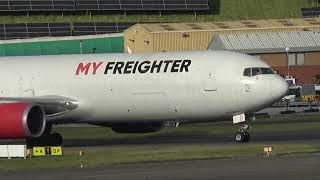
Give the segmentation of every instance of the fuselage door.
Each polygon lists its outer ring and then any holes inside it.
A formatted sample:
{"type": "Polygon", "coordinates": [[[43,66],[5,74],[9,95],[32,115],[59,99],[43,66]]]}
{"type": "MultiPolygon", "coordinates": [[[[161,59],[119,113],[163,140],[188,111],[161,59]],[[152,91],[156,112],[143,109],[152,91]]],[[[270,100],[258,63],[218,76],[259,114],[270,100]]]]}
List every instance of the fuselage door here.
{"type": "Polygon", "coordinates": [[[216,76],[213,72],[209,72],[205,74],[204,79],[204,91],[209,92],[215,92],[217,91],[216,76]]]}

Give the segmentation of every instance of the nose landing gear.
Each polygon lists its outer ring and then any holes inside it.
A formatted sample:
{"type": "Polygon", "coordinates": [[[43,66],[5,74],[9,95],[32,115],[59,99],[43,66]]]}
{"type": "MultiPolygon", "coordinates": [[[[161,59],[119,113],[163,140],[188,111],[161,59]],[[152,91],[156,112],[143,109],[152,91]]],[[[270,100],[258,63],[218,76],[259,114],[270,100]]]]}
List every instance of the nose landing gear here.
{"type": "Polygon", "coordinates": [[[236,142],[241,143],[245,142],[249,142],[250,140],[250,135],[248,131],[250,129],[250,125],[246,124],[242,124],[239,128],[239,130],[235,135],[234,137],[236,142]]]}
{"type": "Polygon", "coordinates": [[[248,123],[250,122],[250,120],[254,119],[254,116],[249,116],[244,114],[240,114],[233,117],[233,123],[235,124],[239,124],[239,128],[237,133],[234,136],[235,141],[239,143],[249,142],[250,140],[250,135],[248,131],[251,127],[248,123]]]}

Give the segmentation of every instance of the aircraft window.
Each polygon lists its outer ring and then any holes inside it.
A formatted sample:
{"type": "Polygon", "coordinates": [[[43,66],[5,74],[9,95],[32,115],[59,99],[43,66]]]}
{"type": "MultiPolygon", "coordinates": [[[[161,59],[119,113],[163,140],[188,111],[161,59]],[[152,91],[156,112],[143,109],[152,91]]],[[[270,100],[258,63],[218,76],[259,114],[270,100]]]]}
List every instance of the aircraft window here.
{"type": "Polygon", "coordinates": [[[261,67],[262,68],[256,67],[254,68],[245,68],[244,71],[243,75],[245,76],[249,76],[249,77],[261,74],[274,74],[274,72],[271,68],[267,68],[261,67]]]}
{"type": "Polygon", "coordinates": [[[246,76],[252,77],[251,76],[251,68],[245,68],[243,75],[246,76]]]}
{"type": "Polygon", "coordinates": [[[261,74],[260,68],[252,68],[252,76],[258,75],[261,74]]]}
{"type": "Polygon", "coordinates": [[[273,70],[270,68],[259,68],[261,69],[261,73],[264,74],[274,74],[273,70]]]}

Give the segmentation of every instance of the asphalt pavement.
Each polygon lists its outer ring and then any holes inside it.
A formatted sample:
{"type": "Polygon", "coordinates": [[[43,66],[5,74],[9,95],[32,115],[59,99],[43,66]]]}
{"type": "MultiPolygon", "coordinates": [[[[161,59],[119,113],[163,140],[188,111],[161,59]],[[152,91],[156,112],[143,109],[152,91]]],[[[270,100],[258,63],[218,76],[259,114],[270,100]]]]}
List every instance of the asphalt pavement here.
{"type": "Polygon", "coordinates": [[[80,168],[49,170],[21,172],[0,172],[0,179],[11,180],[29,179],[32,180],[56,180],[60,179],[75,180],[83,179],[102,180],[110,179],[111,180],[194,180],[210,180],[214,179],[225,180],[231,179],[244,180],[250,179],[261,180],[287,180],[316,180],[320,179],[320,173],[319,169],[320,161],[320,154],[310,154],[308,155],[289,156],[261,157],[257,157],[230,159],[203,160],[160,163],[152,163],[125,165],[100,167],[98,168],[80,168]]]}
{"type": "MultiPolygon", "coordinates": [[[[252,157],[229,159],[221,159],[156,163],[150,163],[97,167],[93,167],[58,169],[51,169],[13,172],[0,172],[0,179],[9,180],[18,180],[23,179],[38,180],[51,180],[64,179],[71,180],[86,179],[103,180],[107,179],[124,180],[194,180],[205,180],[220,179],[224,180],[233,179],[241,180],[254,179],[265,180],[276,179],[282,179],[299,180],[303,179],[312,180],[320,180],[320,154],[308,154],[304,155],[261,157],[252,157]]],[[[194,136],[188,135],[173,137],[149,137],[141,139],[110,140],[106,139],[87,139],[65,140],[63,145],[67,147],[100,146],[127,145],[133,144],[137,145],[152,144],[202,144],[200,143],[221,145],[234,143],[232,134],[228,135],[202,135],[194,136]]],[[[320,144],[320,131],[305,131],[307,132],[275,133],[266,133],[252,134],[252,138],[250,143],[274,143],[272,144],[287,143],[320,144]]]]}
{"type": "MultiPolygon", "coordinates": [[[[202,144],[200,143],[209,144],[226,144],[235,143],[234,138],[232,134],[226,135],[185,135],[181,136],[169,137],[149,137],[134,139],[80,139],[72,140],[74,139],[64,140],[64,147],[80,147],[87,146],[85,147],[96,146],[104,146],[125,145],[129,145],[162,144],[202,144]]],[[[295,133],[297,132],[285,133],[280,132],[276,133],[265,133],[251,134],[251,139],[250,143],[279,143],[283,142],[292,143],[297,143],[320,144],[320,131],[310,131],[295,133]]]]}

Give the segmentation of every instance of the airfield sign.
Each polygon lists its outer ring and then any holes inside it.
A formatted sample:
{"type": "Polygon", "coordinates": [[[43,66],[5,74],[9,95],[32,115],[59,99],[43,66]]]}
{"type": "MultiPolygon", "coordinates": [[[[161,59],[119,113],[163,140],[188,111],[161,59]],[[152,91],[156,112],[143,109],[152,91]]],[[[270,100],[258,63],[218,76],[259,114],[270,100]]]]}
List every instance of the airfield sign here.
{"type": "Polygon", "coordinates": [[[52,147],[33,147],[33,156],[44,156],[48,155],[55,156],[61,156],[63,155],[63,151],[61,146],[56,146],[52,147]]]}

